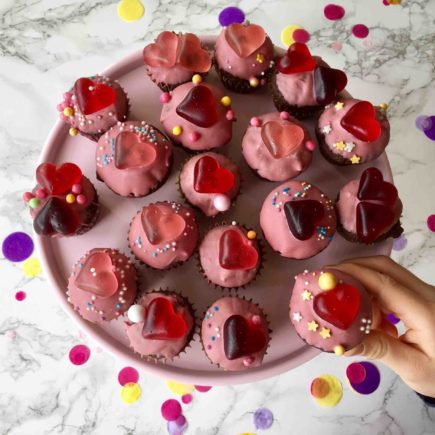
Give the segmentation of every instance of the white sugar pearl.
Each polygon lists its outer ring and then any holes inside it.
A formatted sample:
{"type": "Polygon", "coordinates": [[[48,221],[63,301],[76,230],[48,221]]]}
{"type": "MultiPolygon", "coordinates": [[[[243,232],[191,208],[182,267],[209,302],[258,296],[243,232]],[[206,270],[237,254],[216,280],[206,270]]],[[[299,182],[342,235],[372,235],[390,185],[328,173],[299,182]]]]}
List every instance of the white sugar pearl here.
{"type": "Polygon", "coordinates": [[[145,318],[145,309],[142,305],[136,304],[130,307],[127,312],[128,318],[132,323],[137,323],[142,322],[145,318]]]}
{"type": "Polygon", "coordinates": [[[219,194],[214,199],[213,203],[215,207],[218,211],[226,211],[230,208],[231,204],[231,201],[229,197],[225,195],[219,194]]]}

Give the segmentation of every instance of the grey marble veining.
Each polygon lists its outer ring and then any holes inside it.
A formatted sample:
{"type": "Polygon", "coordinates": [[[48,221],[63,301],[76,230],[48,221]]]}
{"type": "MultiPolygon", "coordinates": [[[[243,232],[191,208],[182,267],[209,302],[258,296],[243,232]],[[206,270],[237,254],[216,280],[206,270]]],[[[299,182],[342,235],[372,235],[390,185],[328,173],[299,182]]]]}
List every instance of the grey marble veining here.
{"type": "MultiPolygon", "coordinates": [[[[228,2],[191,0],[144,0],[145,16],[139,22],[128,24],[116,18],[117,1],[33,0],[1,0],[0,8],[0,239],[15,230],[31,231],[31,224],[20,195],[32,185],[34,167],[46,137],[57,116],[55,106],[64,90],[79,76],[99,72],[125,55],[140,48],[164,29],[192,30],[199,34],[216,34],[219,30],[217,15],[228,2]]],[[[426,229],[426,216],[435,212],[434,179],[435,145],[413,126],[417,115],[435,113],[434,63],[435,29],[435,0],[404,0],[401,6],[383,6],[381,0],[341,1],[347,13],[343,21],[329,22],[323,18],[322,9],[329,2],[322,0],[244,0],[231,2],[245,11],[249,20],[263,25],[278,46],[283,26],[296,23],[303,25],[312,34],[311,49],[332,64],[345,69],[349,77],[349,91],[356,96],[390,104],[392,135],[388,153],[404,208],[403,222],[408,242],[404,250],[393,253],[394,258],[424,279],[435,284],[435,236],[426,229]],[[351,35],[351,26],[361,22],[371,28],[367,40],[358,40],[351,35]],[[342,41],[343,48],[338,54],[330,47],[333,41],[342,41]]],[[[160,415],[160,404],[171,395],[161,379],[141,373],[142,398],[136,404],[128,406],[121,403],[116,375],[123,365],[82,336],[57,303],[44,277],[23,278],[20,264],[12,264],[1,257],[0,326],[0,434],[165,434],[167,429],[160,415]],[[86,365],[74,368],[68,360],[68,350],[79,341],[89,343],[93,355],[86,365]],[[12,295],[23,287],[27,293],[27,301],[17,304],[12,295]]],[[[344,381],[344,370],[349,361],[322,354],[308,363],[279,377],[248,385],[215,388],[206,394],[196,394],[193,403],[185,407],[190,433],[200,435],[231,435],[244,432],[255,432],[251,414],[262,405],[270,408],[276,417],[269,434],[371,434],[435,434],[435,411],[429,409],[389,370],[381,365],[382,386],[370,397],[355,395],[343,381],[344,398],[338,407],[331,409],[318,408],[309,396],[309,384],[314,377],[323,373],[335,374],[344,381]]]]}

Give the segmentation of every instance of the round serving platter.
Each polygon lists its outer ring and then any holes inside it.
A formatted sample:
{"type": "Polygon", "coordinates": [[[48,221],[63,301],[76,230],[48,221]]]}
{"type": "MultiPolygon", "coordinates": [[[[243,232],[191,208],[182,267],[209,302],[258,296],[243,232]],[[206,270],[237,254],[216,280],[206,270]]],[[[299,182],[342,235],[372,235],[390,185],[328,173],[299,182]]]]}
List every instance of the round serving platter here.
{"type": "MultiPolygon", "coordinates": [[[[272,330],[270,344],[262,366],[240,372],[227,372],[212,365],[203,352],[198,332],[188,348],[171,362],[150,362],[134,353],[128,344],[124,330],[124,319],[96,324],[85,321],[73,309],[66,297],[67,280],[72,266],[85,252],[96,247],[117,248],[130,256],[127,240],[127,231],[132,217],[143,205],[162,200],[184,201],[176,188],[179,170],[189,154],[176,146],[174,164],[170,177],[162,187],[147,197],[134,199],[117,196],[95,177],[95,143],[81,136],[71,137],[66,124],[59,120],[54,126],[40,155],[40,162],[50,161],[56,163],[73,162],[79,165],[84,173],[94,184],[98,191],[102,212],[97,225],[84,235],[65,238],[42,238],[35,235],[36,243],[44,270],[61,305],[78,326],[108,352],[136,367],[163,377],[203,385],[228,385],[256,381],[277,375],[300,365],[317,355],[319,351],[305,344],[296,334],[289,320],[288,307],[294,276],[306,269],[310,270],[337,263],[347,258],[379,254],[390,255],[392,242],[388,241],[371,246],[348,243],[337,233],[327,249],[311,259],[298,261],[280,257],[263,242],[265,258],[264,266],[254,283],[238,291],[237,294],[258,303],[267,314],[272,330]]],[[[279,184],[260,180],[246,164],[241,154],[241,140],[252,116],[275,111],[270,94],[266,88],[252,95],[234,94],[228,91],[237,120],[233,127],[233,139],[218,151],[230,157],[240,168],[243,180],[241,192],[234,207],[222,216],[212,219],[197,214],[202,236],[208,228],[220,222],[236,221],[261,233],[259,226],[259,210],[267,194],[279,184]]],[[[146,76],[141,50],[123,59],[101,73],[120,82],[130,98],[131,108],[129,119],[144,120],[160,129],[160,89],[146,76]]],[[[138,264],[141,281],[141,291],[163,288],[175,289],[187,297],[195,306],[198,325],[206,309],[218,298],[229,293],[210,286],[199,271],[195,255],[186,264],[168,271],[156,271],[138,264]]],[[[344,183],[358,177],[367,166],[374,166],[380,169],[387,181],[392,181],[391,170],[385,152],[372,164],[341,167],[332,165],[325,160],[316,148],[310,168],[298,178],[313,183],[334,200],[344,183]]],[[[211,71],[205,80],[222,88],[215,72],[211,71]]],[[[215,37],[203,37],[202,41],[208,48],[213,49],[215,37]]],[[[312,120],[305,125],[314,133],[312,120]]]]}

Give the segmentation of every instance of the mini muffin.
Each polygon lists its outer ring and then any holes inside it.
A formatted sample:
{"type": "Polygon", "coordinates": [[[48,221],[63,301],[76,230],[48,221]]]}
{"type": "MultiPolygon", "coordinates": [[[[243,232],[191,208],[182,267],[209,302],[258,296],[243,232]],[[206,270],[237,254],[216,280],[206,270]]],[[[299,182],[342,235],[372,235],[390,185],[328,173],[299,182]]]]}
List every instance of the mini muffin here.
{"type": "Polygon", "coordinates": [[[372,305],[370,297],[363,285],[354,278],[343,272],[333,269],[325,269],[311,272],[306,271],[296,276],[290,303],[290,319],[298,335],[308,344],[327,352],[333,352],[341,356],[346,351],[361,343],[366,334],[370,333],[372,322],[372,305]]]}
{"type": "Polygon", "coordinates": [[[217,148],[229,142],[232,136],[232,123],[234,119],[234,114],[230,107],[231,103],[230,97],[224,95],[221,90],[209,84],[203,83],[196,80],[197,84],[190,82],[177,87],[169,94],[163,94],[161,99],[163,103],[160,121],[168,135],[177,143],[192,151],[202,151],[217,148]]]}
{"type": "Polygon", "coordinates": [[[372,161],[382,154],[388,144],[390,135],[390,126],[386,116],[386,107],[385,103],[378,107],[374,107],[370,102],[353,99],[343,99],[332,104],[325,109],[318,120],[317,131],[320,149],[325,158],[332,163],[339,165],[350,165],[366,163],[372,161]]]}
{"type": "Polygon", "coordinates": [[[84,255],[74,266],[68,282],[67,296],[69,301],[81,317],[91,322],[109,321],[118,317],[128,309],[136,298],[137,288],[137,277],[136,270],[130,259],[116,249],[102,248],[95,248],[84,255]]]}
{"type": "Polygon", "coordinates": [[[298,118],[306,118],[312,116],[322,109],[323,107],[336,99],[338,94],[344,89],[347,83],[347,78],[345,73],[340,70],[330,68],[321,58],[312,56],[307,46],[301,43],[294,43],[289,47],[287,52],[283,57],[278,60],[276,67],[276,73],[271,82],[274,103],[278,111],[286,111],[298,118]]]}
{"type": "Polygon", "coordinates": [[[193,75],[198,74],[205,74],[211,69],[211,57],[207,50],[202,47],[200,39],[195,35],[191,33],[178,33],[167,31],[159,33],[154,43],[148,44],[143,51],[143,58],[148,76],[164,91],[169,91],[182,84],[191,80],[193,75]]]}
{"type": "Polygon", "coordinates": [[[399,222],[403,207],[396,188],[393,184],[384,181],[382,173],[377,168],[368,168],[362,174],[360,179],[350,181],[340,190],[339,197],[336,203],[336,211],[339,222],[338,229],[342,236],[349,241],[368,244],[385,240],[389,237],[398,238],[404,230],[399,222]]]}
{"type": "Polygon", "coordinates": [[[204,350],[211,362],[226,370],[233,371],[238,371],[260,366],[267,350],[269,339],[269,330],[267,320],[262,310],[255,304],[239,297],[223,297],[215,302],[207,311],[202,323],[201,338],[204,350]]]}
{"type": "Polygon", "coordinates": [[[289,116],[287,112],[275,112],[252,118],[242,141],[242,153],[248,165],[262,178],[271,181],[284,181],[295,177],[307,169],[312,159],[312,153],[315,148],[315,144],[306,128],[294,118],[289,116]]]}
{"type": "Polygon", "coordinates": [[[256,277],[261,264],[261,259],[260,250],[255,231],[246,231],[243,227],[234,223],[230,225],[221,225],[210,230],[205,236],[200,245],[199,252],[200,263],[205,277],[212,283],[218,286],[229,288],[235,288],[247,285],[256,277]]]}
{"type": "Polygon", "coordinates": [[[152,291],[143,295],[136,304],[131,306],[128,312],[128,322],[126,322],[126,331],[130,345],[134,351],[142,356],[147,356],[159,359],[172,359],[185,349],[191,340],[194,332],[194,317],[192,309],[187,299],[175,292],[163,291],[152,291]]]}
{"type": "Polygon", "coordinates": [[[195,250],[198,242],[199,232],[196,218],[193,210],[174,202],[157,202],[143,207],[132,220],[128,236],[130,248],[137,259],[149,266],[156,269],[166,269],[184,262],[188,260],[195,250]]]}
{"type": "Polygon", "coordinates": [[[206,216],[213,217],[219,213],[227,211],[238,194],[240,189],[240,174],[236,165],[228,158],[219,154],[210,152],[197,155],[189,159],[184,165],[180,173],[179,182],[180,188],[186,199],[194,206],[198,207],[206,216]]]}
{"type": "Polygon", "coordinates": [[[266,239],[274,251],[285,257],[295,259],[304,259],[312,257],[326,248],[332,239],[336,229],[336,214],[331,200],[316,187],[307,182],[294,180],[285,183],[272,190],[263,203],[260,214],[260,224],[266,239]]]}
{"type": "Polygon", "coordinates": [[[274,63],[274,49],[272,41],[261,26],[254,24],[244,23],[246,24],[234,23],[223,29],[216,41],[215,54],[214,62],[218,73],[225,87],[232,91],[242,93],[248,93],[265,85],[272,74],[274,63]]]}
{"type": "Polygon", "coordinates": [[[36,185],[32,191],[24,193],[23,198],[30,208],[31,216],[33,220],[33,228],[38,235],[54,237],[59,236],[70,236],[82,234],[86,232],[95,225],[100,212],[97,193],[91,181],[83,175],[81,169],[73,163],[65,163],[58,167],[52,163],[41,163],[36,170],[36,185]]]}
{"type": "Polygon", "coordinates": [[[74,84],[73,88],[63,95],[63,100],[57,107],[61,119],[71,126],[69,132],[73,137],[79,133],[94,141],[98,141],[99,137],[118,122],[126,120],[129,112],[129,102],[126,93],[118,83],[106,77],[97,75],[89,78],[79,78],[74,84]]]}
{"type": "Polygon", "coordinates": [[[147,195],[160,187],[168,176],[173,160],[173,148],[171,143],[159,130],[143,121],[128,121],[116,125],[99,139],[96,154],[96,163],[97,177],[107,185],[111,190],[120,195],[138,197],[147,195]]]}

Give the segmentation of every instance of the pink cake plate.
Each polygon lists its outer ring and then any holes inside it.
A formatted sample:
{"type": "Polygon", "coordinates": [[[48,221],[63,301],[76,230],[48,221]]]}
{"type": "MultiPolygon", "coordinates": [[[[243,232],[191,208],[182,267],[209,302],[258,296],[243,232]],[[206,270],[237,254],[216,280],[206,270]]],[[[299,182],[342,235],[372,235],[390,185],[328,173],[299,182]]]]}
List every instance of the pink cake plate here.
{"type": "MultiPolygon", "coordinates": [[[[58,120],[51,132],[41,154],[40,161],[51,161],[57,164],[69,161],[77,163],[97,188],[103,213],[96,226],[89,232],[81,236],[66,238],[42,238],[34,235],[44,270],[62,307],[81,329],[107,351],[129,364],[155,375],[191,384],[208,385],[228,385],[258,381],[279,374],[296,367],[318,355],[319,351],[306,345],[296,334],[289,320],[288,307],[294,275],[306,269],[310,270],[337,263],[347,258],[379,254],[390,255],[392,246],[391,240],[370,247],[349,243],[337,234],[328,248],[313,258],[303,261],[285,259],[276,254],[265,244],[265,266],[256,281],[237,293],[258,303],[267,314],[272,331],[269,349],[261,367],[239,372],[224,371],[211,364],[203,352],[198,332],[192,343],[179,357],[168,363],[151,363],[135,354],[128,345],[124,331],[122,318],[107,323],[93,324],[82,319],[66,300],[67,281],[72,265],[87,251],[96,247],[114,247],[129,255],[127,232],[131,218],[143,205],[161,200],[183,201],[177,189],[177,174],[188,155],[181,149],[176,147],[174,167],[170,177],[163,187],[145,198],[134,199],[117,196],[95,177],[95,143],[81,136],[71,137],[65,124],[58,120]]],[[[261,233],[258,219],[260,206],[269,192],[279,184],[260,180],[246,165],[240,151],[241,140],[252,116],[275,111],[269,92],[265,89],[254,95],[241,95],[229,93],[237,119],[231,143],[221,150],[232,158],[240,167],[243,179],[242,191],[235,206],[224,217],[213,219],[199,218],[202,233],[217,222],[235,220],[261,233]]],[[[106,70],[103,74],[119,81],[128,94],[131,102],[130,119],[144,120],[160,128],[160,90],[146,75],[142,60],[142,51],[137,51],[106,70]]],[[[215,300],[222,296],[222,291],[209,286],[198,270],[196,258],[192,258],[185,265],[163,273],[140,266],[142,290],[165,288],[178,289],[194,303],[198,319],[201,320],[204,312],[215,300]]],[[[329,164],[316,150],[311,168],[299,177],[321,188],[333,200],[342,186],[351,179],[356,179],[367,166],[340,167],[329,164]]],[[[387,156],[384,154],[371,164],[382,171],[386,180],[392,181],[392,175],[387,156]]],[[[215,73],[211,71],[206,81],[221,86],[215,73]]],[[[216,37],[203,37],[203,43],[212,49],[216,37]]],[[[314,127],[309,121],[308,127],[314,127]]]]}

